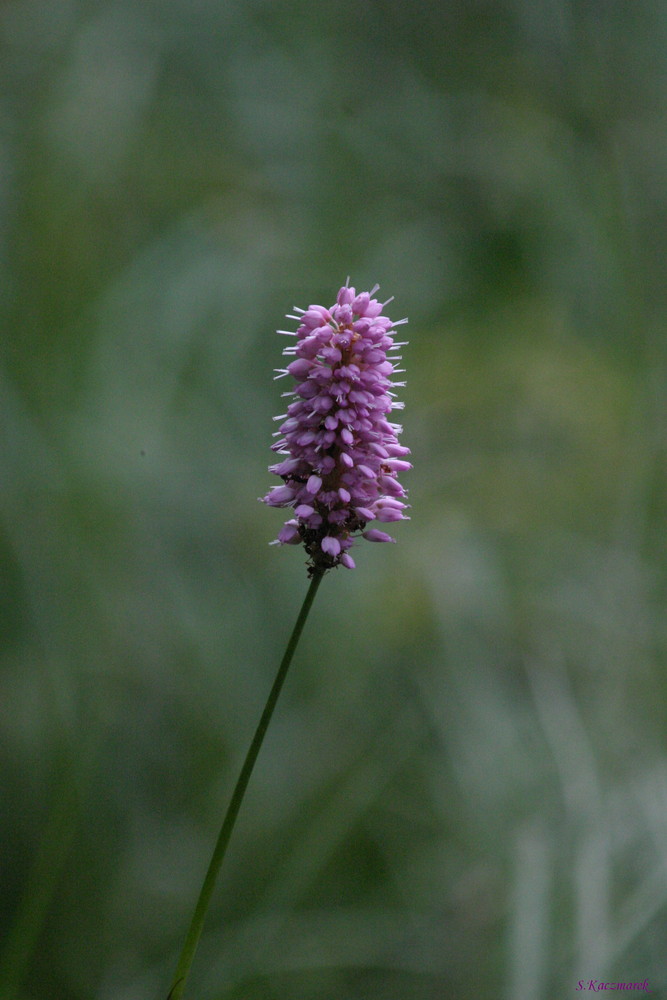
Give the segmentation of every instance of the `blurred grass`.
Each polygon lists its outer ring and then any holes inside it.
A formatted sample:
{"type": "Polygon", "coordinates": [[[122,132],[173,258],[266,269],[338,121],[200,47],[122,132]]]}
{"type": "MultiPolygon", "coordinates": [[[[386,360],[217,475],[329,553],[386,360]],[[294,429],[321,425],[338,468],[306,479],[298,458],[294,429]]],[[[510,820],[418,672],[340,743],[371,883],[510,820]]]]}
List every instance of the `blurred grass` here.
{"type": "Polygon", "coordinates": [[[302,555],[266,548],[281,518],[255,503],[267,487],[271,417],[281,406],[272,374],[282,346],[272,332],[292,306],[331,300],[349,272],[358,288],[380,281],[396,317],[410,315],[404,440],[413,448],[412,515],[395,546],[360,549],[358,571],[325,580],[246,801],[194,971],[191,992],[203,998],[547,1000],[570,995],[580,979],[639,981],[666,992],[667,830],[665,547],[665,89],[667,14],[652,4],[513,0],[448,4],[253,2],[9,0],[0,8],[0,631],[0,996],[20,1000],[131,1000],[163,996],[228,795],[305,586],[302,555]]]}

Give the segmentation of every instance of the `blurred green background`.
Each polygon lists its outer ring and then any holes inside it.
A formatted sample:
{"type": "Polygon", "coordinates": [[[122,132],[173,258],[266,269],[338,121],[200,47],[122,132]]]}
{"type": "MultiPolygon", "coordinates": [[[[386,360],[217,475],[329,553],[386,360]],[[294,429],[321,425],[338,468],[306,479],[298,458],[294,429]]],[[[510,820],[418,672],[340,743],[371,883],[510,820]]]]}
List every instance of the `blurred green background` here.
{"type": "Polygon", "coordinates": [[[328,573],[319,594],[243,808],[193,970],[189,995],[198,1000],[556,1000],[574,995],[579,980],[648,981],[657,996],[667,996],[666,489],[667,6],[636,0],[333,0],[320,4],[297,0],[4,0],[0,6],[0,840],[1,1000],[142,1000],[164,998],[227,799],[306,587],[303,552],[268,548],[283,518],[255,501],[271,485],[269,445],[284,383],[271,381],[285,341],[273,333],[294,305],[331,301],[348,274],[359,290],[380,282],[393,318],[410,316],[404,442],[413,449],[412,520],[397,529],[398,546],[358,546],[358,570],[328,573]]]}

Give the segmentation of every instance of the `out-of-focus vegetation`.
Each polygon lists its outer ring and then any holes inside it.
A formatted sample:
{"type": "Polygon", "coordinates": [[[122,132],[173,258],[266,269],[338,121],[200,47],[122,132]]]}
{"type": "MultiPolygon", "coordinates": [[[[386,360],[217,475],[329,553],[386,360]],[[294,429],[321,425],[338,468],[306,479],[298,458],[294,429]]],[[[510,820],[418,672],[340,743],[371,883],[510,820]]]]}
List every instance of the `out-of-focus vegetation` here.
{"type": "Polygon", "coordinates": [[[667,992],[667,735],[665,263],[667,238],[667,7],[638,0],[411,0],[285,0],[6,0],[0,7],[0,774],[0,996],[5,1000],[143,1000],[164,997],[227,798],[306,586],[302,552],[267,548],[282,516],[255,503],[269,486],[270,437],[283,383],[271,381],[284,341],[272,332],[292,306],[332,300],[348,273],[359,289],[379,281],[395,316],[410,315],[404,441],[413,447],[412,521],[398,528],[399,545],[359,548],[358,571],[329,573],[322,586],[248,794],[193,972],[190,996],[208,1000],[551,1000],[572,996],[579,980],[648,981],[657,996],[667,992]]]}

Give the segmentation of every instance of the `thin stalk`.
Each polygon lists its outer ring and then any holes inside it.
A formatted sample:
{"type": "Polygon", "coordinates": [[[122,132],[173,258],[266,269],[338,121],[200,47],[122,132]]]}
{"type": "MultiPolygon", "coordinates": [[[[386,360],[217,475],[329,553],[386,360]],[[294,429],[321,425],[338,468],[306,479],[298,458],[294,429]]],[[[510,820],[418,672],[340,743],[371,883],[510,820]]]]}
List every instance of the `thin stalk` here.
{"type": "Polygon", "coordinates": [[[203,928],[206,915],[219,871],[221,867],[245,792],[291,662],[316,593],[325,571],[317,566],[313,571],[311,582],[288,643],[271,690],[236,783],[198,899],[167,1000],[181,1000],[203,928]]]}

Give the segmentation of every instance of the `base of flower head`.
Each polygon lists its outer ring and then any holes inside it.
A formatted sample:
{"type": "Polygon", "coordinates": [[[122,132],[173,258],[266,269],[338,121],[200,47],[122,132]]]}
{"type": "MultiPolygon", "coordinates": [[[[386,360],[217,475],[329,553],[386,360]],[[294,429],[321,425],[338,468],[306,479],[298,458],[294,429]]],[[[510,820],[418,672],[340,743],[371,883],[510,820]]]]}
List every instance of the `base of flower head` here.
{"type": "MultiPolygon", "coordinates": [[[[349,552],[355,541],[360,537],[372,542],[387,542],[394,543],[395,539],[383,531],[376,528],[367,528],[367,521],[410,520],[403,512],[407,505],[392,498],[382,498],[373,505],[374,510],[359,509],[354,517],[349,518],[342,531],[336,532],[335,527],[326,524],[320,515],[318,527],[312,528],[307,525],[309,514],[303,514],[301,518],[294,518],[287,521],[280,530],[278,536],[270,545],[294,545],[303,544],[310,558],[309,564],[312,568],[331,569],[341,565],[350,569],[357,568],[349,552]],[[382,516],[383,512],[396,515],[390,518],[382,516]]],[[[295,513],[300,513],[298,506],[295,513]]]]}
{"type": "Polygon", "coordinates": [[[341,565],[349,569],[355,569],[355,563],[347,550],[353,545],[353,540],[349,536],[341,539],[328,535],[323,538],[319,537],[307,537],[313,534],[307,530],[303,530],[303,536],[304,546],[309,556],[311,566],[323,569],[331,569],[341,565]]]}

